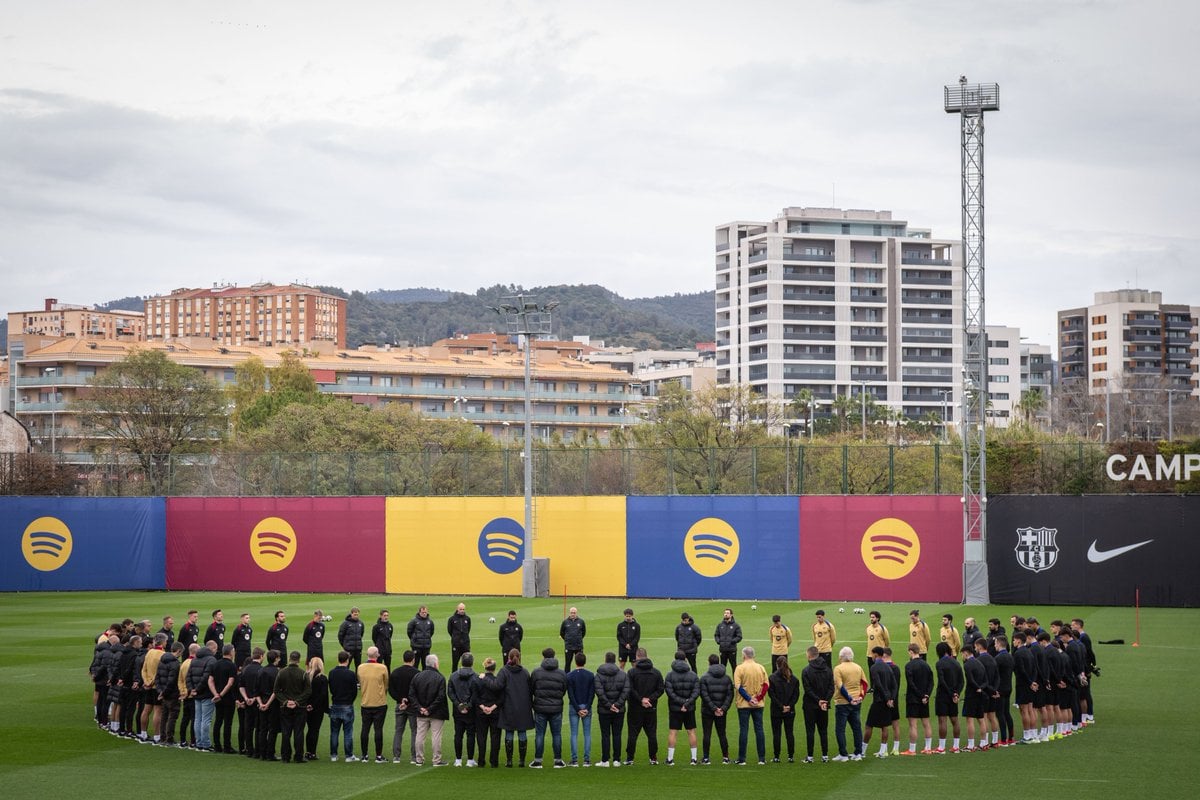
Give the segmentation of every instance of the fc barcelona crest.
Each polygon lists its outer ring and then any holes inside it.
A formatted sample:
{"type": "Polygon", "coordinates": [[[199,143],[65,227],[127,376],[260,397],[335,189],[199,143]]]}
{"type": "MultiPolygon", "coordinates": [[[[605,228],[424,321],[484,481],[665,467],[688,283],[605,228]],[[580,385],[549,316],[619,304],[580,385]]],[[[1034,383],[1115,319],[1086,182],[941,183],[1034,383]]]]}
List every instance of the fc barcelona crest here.
{"type": "Polygon", "coordinates": [[[1050,569],[1056,564],[1059,551],[1056,541],[1057,529],[1039,528],[1017,528],[1018,541],[1015,550],[1017,561],[1022,567],[1035,573],[1050,569]]]}

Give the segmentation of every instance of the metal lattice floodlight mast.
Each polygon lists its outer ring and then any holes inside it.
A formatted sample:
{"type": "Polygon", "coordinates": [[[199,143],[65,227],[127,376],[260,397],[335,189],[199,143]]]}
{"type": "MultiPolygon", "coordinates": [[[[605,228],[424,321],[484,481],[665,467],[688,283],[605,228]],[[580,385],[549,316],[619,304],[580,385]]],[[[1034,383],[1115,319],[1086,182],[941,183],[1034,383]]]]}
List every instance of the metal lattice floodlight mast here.
{"type": "Polygon", "coordinates": [[[984,112],[999,110],[999,84],[970,84],[963,75],[957,84],[944,86],[945,112],[959,115],[961,124],[961,194],[963,273],[963,332],[962,419],[964,539],[964,601],[969,604],[989,603],[986,557],[986,419],[988,393],[984,279],[985,275],[984,196],[984,112]]]}
{"type": "Polygon", "coordinates": [[[534,556],[533,485],[531,364],[533,357],[532,341],[534,337],[551,334],[551,313],[558,303],[538,304],[533,296],[520,294],[502,298],[503,302],[492,309],[504,318],[508,335],[522,336],[522,347],[524,351],[524,429],[523,452],[524,516],[524,550],[522,562],[522,596],[527,597],[543,596],[546,592],[540,592],[537,583],[534,556]]]}

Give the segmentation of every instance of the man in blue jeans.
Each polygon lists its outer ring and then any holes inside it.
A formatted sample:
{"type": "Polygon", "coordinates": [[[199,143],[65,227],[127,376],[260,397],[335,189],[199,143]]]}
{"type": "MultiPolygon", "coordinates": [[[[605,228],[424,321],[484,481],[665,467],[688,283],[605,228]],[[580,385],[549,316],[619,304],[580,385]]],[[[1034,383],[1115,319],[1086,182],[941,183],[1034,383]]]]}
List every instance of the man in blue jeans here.
{"type": "Polygon", "coordinates": [[[862,704],[867,686],[866,674],[859,665],[853,661],[854,656],[851,647],[842,647],[839,653],[839,663],[834,669],[835,732],[839,751],[839,755],[833,758],[833,762],[860,761],[863,757],[863,737],[860,717],[862,704]],[[848,754],[845,727],[849,723],[853,737],[853,752],[848,754]]]}
{"type": "Polygon", "coordinates": [[[583,652],[575,655],[576,668],[567,675],[569,710],[571,758],[569,766],[579,767],[579,727],[583,728],[583,741],[582,762],[585,767],[590,766],[592,703],[595,697],[595,675],[585,668],[586,656],[583,652]]]}
{"type": "Polygon", "coordinates": [[[211,640],[199,648],[190,666],[185,680],[185,684],[190,693],[194,693],[195,703],[195,712],[194,729],[196,740],[196,749],[203,751],[212,751],[212,726],[214,711],[213,696],[209,685],[209,681],[215,661],[214,657],[217,643],[211,640]]]}
{"type": "Polygon", "coordinates": [[[739,720],[739,748],[737,764],[741,766],[746,764],[746,757],[750,724],[754,727],[759,765],[765,765],[766,744],[763,723],[763,702],[768,690],[768,678],[765,668],[755,661],[755,651],[753,647],[747,646],[742,648],[743,661],[735,670],[733,680],[736,694],[735,699],[739,720]]]}
{"type": "Polygon", "coordinates": [[[330,715],[330,745],[331,761],[336,762],[338,758],[338,740],[340,728],[343,739],[345,759],[347,763],[358,761],[353,752],[353,736],[355,717],[354,704],[358,691],[358,680],[356,674],[348,666],[351,657],[348,651],[340,651],[338,655],[338,666],[331,670],[328,677],[331,698],[330,715]]]}
{"type": "Polygon", "coordinates": [[[535,727],[534,759],[528,764],[532,768],[541,768],[547,725],[551,733],[555,768],[561,768],[566,766],[562,758],[562,746],[561,727],[564,698],[568,687],[566,675],[559,667],[553,648],[546,648],[543,652],[543,662],[531,674],[530,681],[535,727]]]}

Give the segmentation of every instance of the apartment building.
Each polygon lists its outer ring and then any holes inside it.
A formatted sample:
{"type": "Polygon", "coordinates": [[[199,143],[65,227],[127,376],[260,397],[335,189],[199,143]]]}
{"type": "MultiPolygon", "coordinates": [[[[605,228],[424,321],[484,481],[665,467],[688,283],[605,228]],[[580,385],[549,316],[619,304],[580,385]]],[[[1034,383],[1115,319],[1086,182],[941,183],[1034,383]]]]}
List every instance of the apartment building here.
{"type": "MultiPolygon", "coordinates": [[[[401,348],[366,346],[358,350],[335,350],[323,353],[280,347],[227,347],[202,338],[140,344],[164,351],[171,360],[196,368],[220,383],[233,383],[237,365],[256,355],[270,368],[279,365],[285,352],[298,353],[314,377],[321,392],[369,406],[402,404],[431,419],[461,419],[502,440],[520,440],[524,417],[524,353],[458,355],[445,347],[401,348]]],[[[70,404],[87,389],[90,379],[140,345],[113,341],[61,339],[16,361],[14,385],[17,396],[14,413],[40,442],[40,449],[82,453],[95,443],[92,433],[81,428],[70,404]]],[[[535,348],[532,369],[532,416],[534,435],[544,439],[556,434],[567,441],[586,435],[605,440],[615,428],[638,423],[640,417],[634,411],[641,398],[628,373],[562,356],[556,350],[535,348]]]]}
{"type": "Polygon", "coordinates": [[[1200,306],[1162,303],[1162,291],[1125,289],[1095,293],[1092,305],[1057,312],[1060,385],[1080,387],[1088,394],[1095,396],[1118,391],[1137,380],[1161,382],[1165,388],[1200,396],[1197,341],[1200,336],[1200,306]]]}
{"type": "Polygon", "coordinates": [[[165,296],[151,297],[145,301],[146,338],[150,340],[161,341],[183,337],[203,338],[227,346],[260,345],[305,345],[326,342],[338,348],[346,348],[346,300],[300,284],[280,285],[261,283],[246,287],[216,285],[208,289],[178,289],[165,296]]]}
{"type": "Polygon", "coordinates": [[[716,378],[716,350],[708,342],[709,346],[692,350],[639,350],[629,347],[617,347],[600,349],[583,355],[583,359],[594,364],[603,364],[627,373],[633,377],[634,383],[645,399],[655,398],[667,383],[676,383],[689,391],[702,389],[714,385],[716,378]]]}
{"type": "Polygon", "coordinates": [[[836,396],[865,392],[911,419],[949,414],[951,423],[957,418],[962,365],[962,261],[960,240],[934,239],[930,231],[893,218],[892,212],[819,208],[787,208],[771,222],[731,222],[715,228],[717,383],[750,385],[754,391],[786,402],[805,387],[826,405],[836,396]]]}
{"type": "Polygon", "coordinates": [[[986,325],[988,353],[987,377],[988,381],[988,405],[986,413],[990,423],[998,427],[1008,427],[1018,415],[1017,408],[1021,398],[1021,353],[1020,330],[1014,327],[986,325]]]}

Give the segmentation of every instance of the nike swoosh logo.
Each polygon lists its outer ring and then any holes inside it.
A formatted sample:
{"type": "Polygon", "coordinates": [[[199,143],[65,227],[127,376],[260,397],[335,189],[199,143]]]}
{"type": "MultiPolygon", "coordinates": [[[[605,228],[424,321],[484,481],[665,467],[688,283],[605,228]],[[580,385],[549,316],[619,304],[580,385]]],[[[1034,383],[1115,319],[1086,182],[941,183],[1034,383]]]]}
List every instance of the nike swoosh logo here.
{"type": "Polygon", "coordinates": [[[1096,549],[1096,540],[1093,540],[1087,553],[1088,560],[1093,563],[1101,563],[1129,552],[1152,542],[1154,540],[1148,540],[1130,545],[1103,551],[1096,549]]]}

